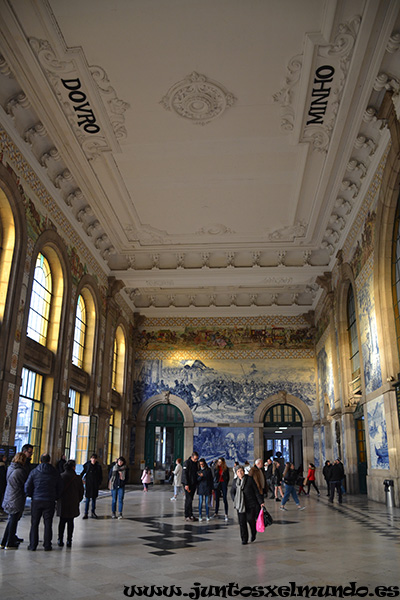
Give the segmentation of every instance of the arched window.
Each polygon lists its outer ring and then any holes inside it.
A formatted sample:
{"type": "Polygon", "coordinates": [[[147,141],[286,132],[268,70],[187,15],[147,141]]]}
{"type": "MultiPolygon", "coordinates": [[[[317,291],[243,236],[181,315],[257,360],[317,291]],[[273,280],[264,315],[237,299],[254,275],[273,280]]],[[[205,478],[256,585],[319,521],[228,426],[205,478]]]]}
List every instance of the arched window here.
{"type": "Polygon", "coordinates": [[[114,341],[113,352],[112,375],[112,389],[122,394],[124,389],[124,382],[125,360],[125,336],[122,327],[118,325],[116,332],[114,341]]]}
{"type": "Polygon", "coordinates": [[[28,320],[27,335],[42,345],[46,345],[47,334],[48,330],[50,310],[52,295],[52,278],[49,263],[43,254],[39,253],[36,262],[31,296],[28,320]]]}
{"type": "Polygon", "coordinates": [[[114,409],[111,409],[111,413],[109,421],[108,443],[107,460],[107,464],[111,465],[113,461],[114,445],[114,423],[115,413],[114,409]]]}
{"type": "Polygon", "coordinates": [[[117,374],[118,354],[118,347],[117,340],[115,337],[114,341],[113,350],[113,355],[112,376],[112,389],[116,390],[117,388],[117,374]]]}
{"type": "Polygon", "coordinates": [[[84,352],[85,348],[86,330],[87,326],[86,307],[84,299],[82,295],[79,295],[76,308],[74,338],[72,356],[72,363],[81,368],[83,368],[84,352]]]}
{"type": "Polygon", "coordinates": [[[392,284],[393,298],[396,332],[396,336],[398,351],[400,357],[400,199],[397,205],[396,215],[394,225],[392,255],[392,284]]]}
{"type": "Polygon", "coordinates": [[[356,316],[355,299],[352,286],[350,284],[347,297],[347,326],[349,346],[349,357],[351,370],[350,394],[360,394],[361,390],[361,381],[360,358],[358,337],[356,316]]]}
{"type": "Polygon", "coordinates": [[[0,318],[2,319],[4,314],[12,261],[14,252],[15,238],[15,225],[13,216],[9,202],[4,193],[0,189],[0,275],[0,318]]]}
{"type": "Polygon", "coordinates": [[[29,443],[33,445],[34,449],[32,460],[33,464],[39,462],[41,442],[44,405],[42,399],[42,395],[43,377],[37,373],[24,367],[22,370],[22,385],[21,383],[16,429],[15,438],[15,442],[18,452],[25,444],[29,443]]]}
{"type": "Polygon", "coordinates": [[[288,404],[279,404],[272,407],[265,413],[264,424],[267,427],[281,427],[285,429],[289,427],[301,427],[302,422],[302,418],[299,412],[295,407],[288,404]]]}

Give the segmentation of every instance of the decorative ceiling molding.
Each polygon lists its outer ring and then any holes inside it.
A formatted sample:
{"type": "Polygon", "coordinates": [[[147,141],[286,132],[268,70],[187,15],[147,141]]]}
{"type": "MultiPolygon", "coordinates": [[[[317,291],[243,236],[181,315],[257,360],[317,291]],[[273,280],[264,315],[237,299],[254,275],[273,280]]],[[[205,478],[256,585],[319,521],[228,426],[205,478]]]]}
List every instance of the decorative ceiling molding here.
{"type": "Polygon", "coordinates": [[[222,224],[217,223],[207,227],[207,226],[203,227],[195,233],[197,234],[195,235],[217,235],[232,234],[237,233],[234,231],[222,224]]]}
{"type": "Polygon", "coordinates": [[[172,111],[179,116],[185,119],[191,120],[194,124],[206,125],[223,114],[227,108],[232,106],[236,100],[235,96],[219,83],[212,80],[203,75],[193,71],[192,73],[171,87],[165,96],[161,99],[160,104],[167,110],[172,111]]]}
{"type": "MultiPolygon", "coordinates": [[[[307,142],[312,144],[313,150],[326,153],[328,149],[340,102],[343,92],[350,63],[361,21],[360,17],[355,17],[350,21],[340,25],[336,36],[332,44],[326,45],[318,45],[312,40],[316,37],[311,35],[306,36],[314,49],[315,45],[317,50],[313,55],[309,65],[310,72],[308,74],[309,84],[308,99],[305,104],[306,113],[303,117],[304,121],[299,142],[307,142]]],[[[284,87],[277,93],[273,95],[273,100],[281,105],[281,130],[291,133],[295,128],[296,113],[294,108],[296,88],[301,80],[302,71],[306,62],[304,54],[294,56],[288,63],[284,87]]]]}
{"type": "Polygon", "coordinates": [[[299,221],[295,225],[291,226],[283,227],[275,231],[267,236],[268,240],[281,242],[286,241],[293,241],[297,238],[304,238],[306,234],[307,228],[306,223],[299,221]]]}
{"type": "Polygon", "coordinates": [[[116,141],[127,139],[127,132],[124,125],[124,113],[129,108],[129,104],[119,99],[107,76],[106,72],[100,66],[87,66],[85,62],[81,57],[82,51],[78,49],[67,49],[62,56],[58,55],[48,40],[32,38],[28,40],[47,79],[52,87],[65,114],[88,160],[92,160],[99,157],[102,152],[110,152],[116,149],[116,141]],[[110,138],[110,131],[115,136],[114,140],[110,138]],[[102,108],[99,107],[98,96],[101,100],[102,108]],[[107,126],[106,119],[110,122],[111,128],[107,126]],[[106,116],[101,114],[105,110],[106,116]]]}

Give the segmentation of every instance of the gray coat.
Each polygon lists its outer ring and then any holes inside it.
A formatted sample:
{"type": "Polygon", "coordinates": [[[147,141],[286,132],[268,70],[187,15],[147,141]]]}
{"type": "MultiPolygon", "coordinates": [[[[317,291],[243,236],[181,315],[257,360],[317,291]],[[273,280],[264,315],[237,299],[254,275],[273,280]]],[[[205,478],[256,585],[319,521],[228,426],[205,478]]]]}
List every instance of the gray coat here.
{"type": "Polygon", "coordinates": [[[24,466],[18,463],[12,462],[8,468],[7,473],[7,486],[5,492],[2,506],[6,513],[11,514],[22,512],[24,509],[26,497],[24,490],[24,485],[28,475],[24,466]]]}

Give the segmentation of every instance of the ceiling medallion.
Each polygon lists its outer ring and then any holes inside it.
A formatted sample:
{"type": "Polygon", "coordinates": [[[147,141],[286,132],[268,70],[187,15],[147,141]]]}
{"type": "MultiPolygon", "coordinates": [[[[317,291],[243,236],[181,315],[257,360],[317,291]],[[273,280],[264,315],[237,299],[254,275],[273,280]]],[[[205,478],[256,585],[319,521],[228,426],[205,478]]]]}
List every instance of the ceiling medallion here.
{"type": "Polygon", "coordinates": [[[190,120],[197,124],[204,125],[222,115],[226,108],[233,105],[236,100],[233,94],[229,92],[220,84],[194,71],[193,73],[171,87],[167,93],[160,102],[165,109],[174,111],[177,115],[190,120]]]}

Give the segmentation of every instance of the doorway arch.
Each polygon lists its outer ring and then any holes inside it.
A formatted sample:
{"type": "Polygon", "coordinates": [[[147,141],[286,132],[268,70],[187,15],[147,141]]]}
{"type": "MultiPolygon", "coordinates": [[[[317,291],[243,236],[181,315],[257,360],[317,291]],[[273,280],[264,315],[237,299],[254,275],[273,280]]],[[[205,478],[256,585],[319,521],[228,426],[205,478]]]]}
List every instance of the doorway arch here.
{"type": "Polygon", "coordinates": [[[283,390],[265,399],[260,405],[254,415],[255,429],[255,453],[257,454],[256,448],[258,448],[258,456],[264,456],[264,421],[269,410],[278,405],[284,406],[286,405],[291,407],[299,414],[301,421],[301,447],[303,464],[308,464],[314,461],[313,419],[311,412],[307,405],[300,399],[283,390]]]}
{"type": "MultiPolygon", "coordinates": [[[[151,441],[147,441],[147,431],[148,417],[157,406],[168,406],[175,407],[183,417],[182,422],[175,423],[183,428],[182,435],[182,455],[175,457],[184,460],[193,452],[193,436],[194,422],[192,412],[186,403],[179,397],[167,392],[150,397],[142,405],[138,412],[136,420],[135,445],[135,458],[133,472],[133,477],[134,481],[140,481],[140,473],[145,463],[147,448],[151,441]]],[[[154,465],[149,465],[152,469],[154,465]]]]}

